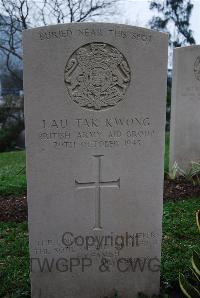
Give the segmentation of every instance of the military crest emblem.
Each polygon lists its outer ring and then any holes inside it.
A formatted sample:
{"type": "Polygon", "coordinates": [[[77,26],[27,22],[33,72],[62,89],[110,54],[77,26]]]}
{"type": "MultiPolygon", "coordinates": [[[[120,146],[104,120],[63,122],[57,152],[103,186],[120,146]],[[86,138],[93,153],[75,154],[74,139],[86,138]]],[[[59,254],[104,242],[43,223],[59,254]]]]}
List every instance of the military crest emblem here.
{"type": "Polygon", "coordinates": [[[127,61],[123,54],[115,47],[105,43],[90,43],[78,48],[71,56],[67,62],[64,73],[64,79],[66,87],[71,98],[75,103],[85,108],[97,111],[115,106],[119,102],[123,100],[131,79],[131,72],[127,61]]]}

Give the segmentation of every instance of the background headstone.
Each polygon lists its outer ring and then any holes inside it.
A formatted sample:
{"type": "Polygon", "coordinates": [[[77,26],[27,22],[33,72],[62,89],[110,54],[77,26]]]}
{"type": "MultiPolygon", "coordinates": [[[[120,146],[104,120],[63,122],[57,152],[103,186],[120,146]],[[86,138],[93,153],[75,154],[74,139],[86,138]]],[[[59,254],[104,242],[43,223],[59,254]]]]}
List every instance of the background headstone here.
{"type": "Polygon", "coordinates": [[[113,297],[116,291],[120,297],[133,297],[139,292],[154,294],[159,292],[161,231],[162,218],[163,170],[163,162],[168,41],[166,34],[130,26],[111,24],[86,23],[51,26],[24,31],[24,75],[28,192],[30,247],[32,290],[32,297],[78,298],[113,297]]]}
{"type": "Polygon", "coordinates": [[[170,134],[170,169],[172,168],[175,162],[176,162],[181,169],[186,170],[191,167],[191,161],[200,161],[200,46],[188,46],[186,47],[178,48],[174,50],[173,74],[172,87],[171,123],[170,134]]]}

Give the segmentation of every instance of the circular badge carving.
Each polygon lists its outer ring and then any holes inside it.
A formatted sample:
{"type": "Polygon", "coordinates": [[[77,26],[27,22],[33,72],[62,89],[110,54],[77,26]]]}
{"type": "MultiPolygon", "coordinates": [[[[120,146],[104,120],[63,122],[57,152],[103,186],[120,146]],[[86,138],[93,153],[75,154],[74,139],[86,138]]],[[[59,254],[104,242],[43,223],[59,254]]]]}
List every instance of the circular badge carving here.
{"type": "Polygon", "coordinates": [[[194,71],[196,79],[200,81],[200,56],[198,57],[197,58],[194,65],[194,71]]]}
{"type": "Polygon", "coordinates": [[[130,82],[131,77],[130,68],[126,59],[120,51],[113,46],[103,43],[90,43],[78,48],[71,56],[67,62],[64,73],[65,83],[68,90],[69,94],[73,101],[82,107],[94,110],[102,110],[114,106],[123,99],[130,82]]]}

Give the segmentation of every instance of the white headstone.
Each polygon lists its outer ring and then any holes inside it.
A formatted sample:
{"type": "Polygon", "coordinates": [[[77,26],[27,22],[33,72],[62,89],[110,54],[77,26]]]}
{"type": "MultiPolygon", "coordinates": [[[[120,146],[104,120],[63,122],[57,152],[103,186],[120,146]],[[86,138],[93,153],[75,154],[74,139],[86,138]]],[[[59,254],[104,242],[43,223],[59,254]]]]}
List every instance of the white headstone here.
{"type": "Polygon", "coordinates": [[[173,74],[172,91],[171,121],[170,146],[170,169],[172,168],[175,162],[176,162],[181,169],[185,170],[190,169],[192,161],[200,161],[200,46],[188,46],[186,47],[178,48],[174,50],[173,74]]]}
{"type": "Polygon", "coordinates": [[[163,164],[168,40],[166,34],[130,26],[111,24],[86,23],[58,25],[24,31],[24,74],[28,191],[32,297],[70,298],[111,297],[116,291],[120,297],[133,297],[139,292],[154,294],[159,293],[161,230],[162,218],[163,164]]]}

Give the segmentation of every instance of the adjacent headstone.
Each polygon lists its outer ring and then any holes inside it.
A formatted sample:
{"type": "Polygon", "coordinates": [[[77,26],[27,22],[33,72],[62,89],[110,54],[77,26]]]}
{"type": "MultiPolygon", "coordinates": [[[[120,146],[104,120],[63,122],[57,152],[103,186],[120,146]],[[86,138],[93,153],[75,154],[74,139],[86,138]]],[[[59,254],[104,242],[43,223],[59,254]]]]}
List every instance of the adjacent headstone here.
{"type": "Polygon", "coordinates": [[[170,170],[176,162],[182,170],[187,170],[191,168],[191,161],[200,161],[200,46],[188,46],[186,47],[178,48],[174,50],[173,74],[172,89],[171,123],[170,144],[170,170]]]}
{"type": "Polygon", "coordinates": [[[32,297],[50,298],[111,297],[117,292],[120,297],[135,297],[136,293],[155,294],[159,292],[161,231],[162,213],[164,133],[165,117],[167,58],[167,35],[159,32],[124,25],[92,23],[51,26],[24,31],[24,72],[28,194],[32,297]]]}

